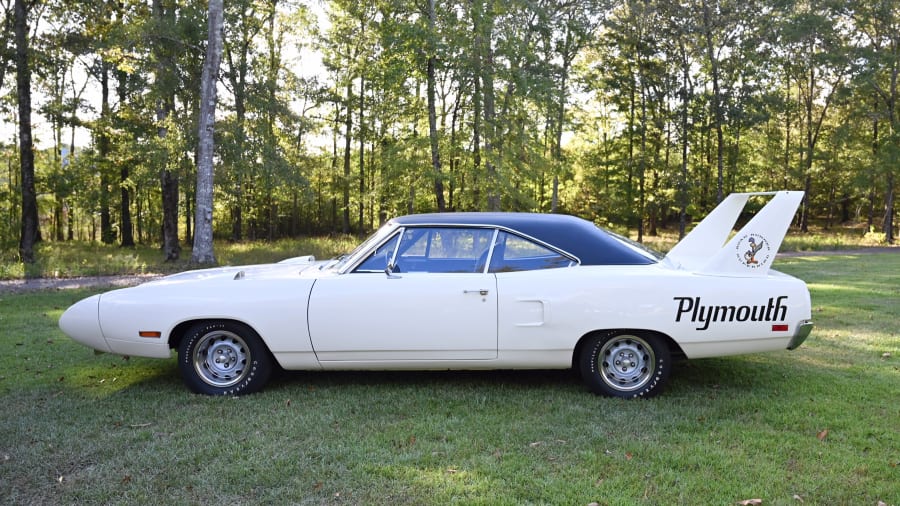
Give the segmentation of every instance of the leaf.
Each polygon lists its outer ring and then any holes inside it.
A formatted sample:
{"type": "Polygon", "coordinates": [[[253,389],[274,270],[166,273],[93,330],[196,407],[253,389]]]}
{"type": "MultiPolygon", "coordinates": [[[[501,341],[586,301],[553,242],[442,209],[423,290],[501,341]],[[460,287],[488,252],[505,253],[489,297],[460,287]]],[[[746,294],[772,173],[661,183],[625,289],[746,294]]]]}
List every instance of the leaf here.
{"type": "Polygon", "coordinates": [[[891,358],[892,354],[889,352],[884,352],[881,357],[884,359],[891,358]]]}
{"type": "Polygon", "coordinates": [[[762,499],[755,498],[757,499],[749,499],[741,501],[738,504],[742,506],[757,506],[762,505],[762,499]]]}
{"type": "Polygon", "coordinates": [[[825,441],[825,440],[828,436],[829,432],[828,429],[822,429],[824,430],[819,431],[816,436],[820,441],[825,441]]]}
{"type": "Polygon", "coordinates": [[[794,494],[793,497],[793,499],[802,503],[804,502],[803,498],[798,494],[794,494]]]}
{"type": "Polygon", "coordinates": [[[626,460],[631,461],[633,457],[633,454],[630,452],[626,452],[625,455],[626,460]]]}

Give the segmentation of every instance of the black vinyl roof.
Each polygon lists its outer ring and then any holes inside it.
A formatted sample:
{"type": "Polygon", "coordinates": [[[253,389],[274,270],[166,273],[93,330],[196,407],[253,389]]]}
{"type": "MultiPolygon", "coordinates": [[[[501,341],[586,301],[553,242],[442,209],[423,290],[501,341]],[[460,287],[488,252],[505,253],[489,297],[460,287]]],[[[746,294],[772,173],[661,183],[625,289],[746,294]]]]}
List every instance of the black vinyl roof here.
{"type": "Polygon", "coordinates": [[[642,265],[656,263],[653,259],[637,251],[609,232],[586,220],[569,215],[528,213],[478,212],[466,212],[462,213],[438,213],[401,216],[390,220],[401,226],[474,226],[506,229],[538,240],[546,244],[576,257],[582,265],[642,265]]]}

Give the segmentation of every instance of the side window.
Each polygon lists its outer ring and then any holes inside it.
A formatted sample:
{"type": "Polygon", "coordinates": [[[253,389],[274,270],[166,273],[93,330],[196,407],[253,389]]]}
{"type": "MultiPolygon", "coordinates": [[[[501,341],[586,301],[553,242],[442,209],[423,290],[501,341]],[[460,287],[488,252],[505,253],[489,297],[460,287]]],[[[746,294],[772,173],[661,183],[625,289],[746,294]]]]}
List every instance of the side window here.
{"type": "Polygon", "coordinates": [[[383,272],[386,268],[393,255],[397,245],[400,234],[395,234],[392,238],[377,248],[356,268],[354,272],[383,272]]]}
{"type": "Polygon", "coordinates": [[[498,237],[497,243],[492,254],[489,272],[510,272],[569,267],[574,263],[570,258],[542,245],[522,237],[505,232],[501,232],[498,237]]]}
{"type": "Polygon", "coordinates": [[[428,228],[410,228],[405,230],[399,246],[395,264],[395,272],[474,273],[477,262],[482,253],[488,249],[493,233],[492,229],[472,228],[456,228],[430,227],[428,228]]]}

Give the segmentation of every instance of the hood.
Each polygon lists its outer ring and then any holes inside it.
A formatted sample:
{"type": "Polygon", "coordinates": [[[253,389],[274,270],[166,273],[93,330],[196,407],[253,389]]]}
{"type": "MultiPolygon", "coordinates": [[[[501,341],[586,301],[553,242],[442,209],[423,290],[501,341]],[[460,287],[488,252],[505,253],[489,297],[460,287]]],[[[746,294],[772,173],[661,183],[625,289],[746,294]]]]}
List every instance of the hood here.
{"type": "Polygon", "coordinates": [[[185,283],[230,281],[228,280],[283,278],[294,276],[300,277],[305,272],[318,272],[317,268],[329,262],[327,261],[316,261],[312,255],[284,260],[278,263],[237,266],[229,266],[187,271],[167,276],[145,283],[140,286],[148,286],[169,285],[185,283]]]}

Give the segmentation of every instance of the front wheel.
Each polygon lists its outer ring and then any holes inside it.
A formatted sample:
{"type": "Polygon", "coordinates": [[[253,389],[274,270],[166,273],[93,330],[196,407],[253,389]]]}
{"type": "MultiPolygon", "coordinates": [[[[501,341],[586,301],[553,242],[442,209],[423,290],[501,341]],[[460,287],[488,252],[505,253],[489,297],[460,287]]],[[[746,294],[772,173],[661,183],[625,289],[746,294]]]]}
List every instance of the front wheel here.
{"type": "Polygon", "coordinates": [[[271,375],[273,361],[267,349],[257,333],[245,325],[235,322],[223,321],[219,322],[206,322],[195,325],[186,333],[179,346],[179,368],[186,386],[194,392],[209,395],[238,395],[252,393],[261,389],[271,375]]]}
{"type": "Polygon", "coordinates": [[[658,394],[669,375],[670,369],[670,352],[664,340],[656,334],[625,331],[615,331],[596,334],[590,337],[583,347],[579,361],[582,377],[588,388],[596,394],[623,398],[650,397],[658,394]]]}

